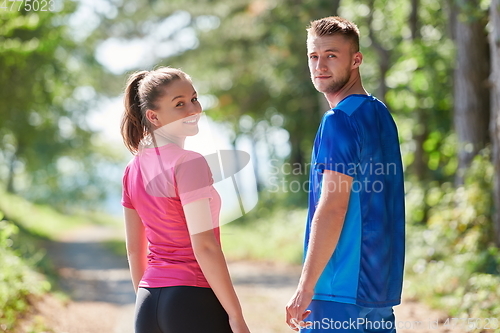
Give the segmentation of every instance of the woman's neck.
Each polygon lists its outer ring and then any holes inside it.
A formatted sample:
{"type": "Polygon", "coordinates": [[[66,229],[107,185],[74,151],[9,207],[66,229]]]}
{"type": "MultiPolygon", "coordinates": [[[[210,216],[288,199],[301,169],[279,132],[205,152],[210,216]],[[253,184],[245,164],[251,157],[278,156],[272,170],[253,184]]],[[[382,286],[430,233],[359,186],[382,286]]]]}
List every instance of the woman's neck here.
{"type": "Polygon", "coordinates": [[[160,128],[152,132],[153,141],[153,145],[159,147],[172,143],[184,149],[184,145],[186,137],[182,137],[173,135],[169,133],[167,133],[160,128]]]}

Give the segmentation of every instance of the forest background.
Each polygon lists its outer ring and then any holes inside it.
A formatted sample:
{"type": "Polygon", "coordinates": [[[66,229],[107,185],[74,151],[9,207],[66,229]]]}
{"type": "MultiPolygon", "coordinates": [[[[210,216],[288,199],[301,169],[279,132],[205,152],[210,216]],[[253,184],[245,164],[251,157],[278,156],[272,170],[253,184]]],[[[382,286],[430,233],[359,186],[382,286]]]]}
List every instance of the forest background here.
{"type": "Polygon", "coordinates": [[[233,149],[246,150],[251,156],[259,199],[255,209],[228,227],[245,229],[245,238],[227,247],[239,256],[301,263],[301,243],[291,245],[283,235],[301,228],[305,218],[307,169],[314,136],[323,113],[328,109],[325,99],[310,83],[305,47],[306,27],[312,19],[338,14],[359,24],[364,59],[361,72],[366,89],[388,105],[398,126],[406,180],[407,229],[406,294],[466,318],[500,318],[500,30],[500,0],[310,0],[194,0],[6,1],[0,2],[0,181],[3,187],[0,208],[6,218],[0,225],[0,260],[5,273],[0,279],[1,320],[10,325],[25,305],[15,303],[33,291],[50,287],[36,287],[18,270],[18,265],[34,265],[37,250],[21,244],[25,217],[16,215],[7,204],[13,195],[67,214],[87,216],[96,211],[115,212],[119,207],[121,173],[130,156],[116,138],[121,110],[120,98],[127,76],[134,71],[165,65],[182,68],[192,76],[207,115],[233,149]],[[273,229],[269,244],[252,249],[249,240],[259,239],[273,229]],[[18,280],[20,293],[6,292],[18,280]],[[290,252],[280,253],[279,242],[285,242],[290,252]],[[12,254],[20,260],[6,259],[12,254]]]}

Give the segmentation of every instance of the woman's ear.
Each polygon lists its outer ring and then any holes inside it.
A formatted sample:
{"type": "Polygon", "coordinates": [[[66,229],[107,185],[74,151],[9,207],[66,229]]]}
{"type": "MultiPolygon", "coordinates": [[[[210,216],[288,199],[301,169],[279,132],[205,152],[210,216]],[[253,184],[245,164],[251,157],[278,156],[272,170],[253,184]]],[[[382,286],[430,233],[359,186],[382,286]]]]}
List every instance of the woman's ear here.
{"type": "Polygon", "coordinates": [[[155,111],[148,109],[145,114],[147,120],[152,124],[156,126],[158,126],[158,122],[157,113],[155,111]]]}

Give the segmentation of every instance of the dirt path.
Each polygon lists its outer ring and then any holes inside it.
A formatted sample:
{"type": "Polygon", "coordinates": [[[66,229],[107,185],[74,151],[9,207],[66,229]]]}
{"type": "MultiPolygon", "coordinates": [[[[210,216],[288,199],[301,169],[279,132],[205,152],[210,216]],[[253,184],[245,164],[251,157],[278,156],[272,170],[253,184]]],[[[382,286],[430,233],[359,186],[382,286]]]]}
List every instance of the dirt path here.
{"type": "MultiPolygon", "coordinates": [[[[98,227],[89,227],[88,229],[78,230],[65,236],[61,241],[53,243],[46,249],[58,268],[61,278],[61,287],[72,297],[71,301],[62,301],[53,297],[47,297],[36,304],[37,320],[41,320],[56,333],[133,333],[134,295],[125,258],[114,255],[100,243],[103,239],[116,238],[116,231],[110,228],[98,227]]],[[[253,333],[272,333],[291,332],[284,323],[284,307],[293,293],[300,273],[300,268],[270,263],[240,262],[229,262],[230,270],[238,294],[241,300],[245,316],[253,333]]],[[[414,302],[405,302],[395,308],[397,324],[406,329],[398,329],[399,333],[439,333],[452,332],[434,321],[446,318],[445,314],[436,311],[432,311],[422,304],[414,302]]],[[[454,329],[453,332],[462,332],[454,329]]]]}
{"type": "MultiPolygon", "coordinates": [[[[300,273],[300,267],[292,267],[269,263],[234,262],[229,265],[236,286],[237,292],[241,299],[244,312],[253,333],[268,333],[291,332],[284,323],[284,307],[294,292],[300,273]]],[[[450,330],[442,325],[447,316],[443,312],[432,310],[420,303],[411,301],[404,301],[402,305],[395,307],[397,331],[399,333],[444,333],[448,332],[459,333],[464,331],[457,329],[450,330]]]]}
{"type": "Polygon", "coordinates": [[[55,333],[133,333],[132,322],[135,296],[130,279],[126,258],[115,255],[101,243],[105,240],[120,238],[115,228],[94,226],[83,229],[75,230],[65,235],[57,242],[49,243],[46,248],[49,256],[56,267],[60,276],[59,287],[72,298],[68,301],[63,301],[50,296],[36,304],[37,311],[44,321],[55,333]]]}

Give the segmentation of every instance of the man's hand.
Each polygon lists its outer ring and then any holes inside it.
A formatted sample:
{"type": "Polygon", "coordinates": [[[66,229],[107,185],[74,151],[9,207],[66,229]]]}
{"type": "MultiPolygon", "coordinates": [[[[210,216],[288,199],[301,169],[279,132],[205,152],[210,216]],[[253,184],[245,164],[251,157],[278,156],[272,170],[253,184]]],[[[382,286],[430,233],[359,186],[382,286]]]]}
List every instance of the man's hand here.
{"type": "Polygon", "coordinates": [[[312,301],[313,291],[308,291],[297,289],[294,295],[288,303],[286,307],[286,322],[289,326],[289,327],[295,331],[299,331],[300,328],[306,327],[309,324],[303,320],[312,312],[306,309],[312,301]]]}

